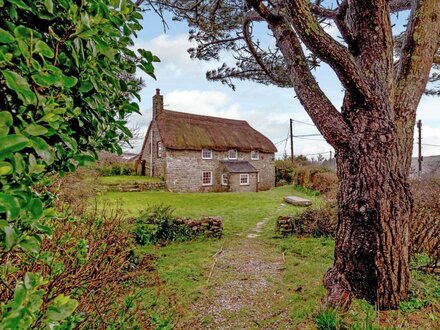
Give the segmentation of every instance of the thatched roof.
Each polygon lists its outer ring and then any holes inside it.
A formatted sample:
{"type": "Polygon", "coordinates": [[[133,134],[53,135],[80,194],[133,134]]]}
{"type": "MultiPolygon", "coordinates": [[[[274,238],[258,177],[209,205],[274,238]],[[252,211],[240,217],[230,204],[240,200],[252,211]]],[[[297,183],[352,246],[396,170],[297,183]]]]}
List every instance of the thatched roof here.
{"type": "Polygon", "coordinates": [[[220,163],[224,165],[229,173],[254,173],[259,171],[252,165],[247,161],[231,160],[226,160],[224,161],[220,161],[220,163]]]}
{"type": "Polygon", "coordinates": [[[220,151],[234,148],[240,151],[246,151],[257,150],[270,153],[276,152],[277,150],[273,143],[263,135],[254,129],[245,121],[198,115],[167,110],[163,110],[156,118],[157,125],[163,144],[166,148],[180,150],[200,150],[204,148],[220,151]]]}

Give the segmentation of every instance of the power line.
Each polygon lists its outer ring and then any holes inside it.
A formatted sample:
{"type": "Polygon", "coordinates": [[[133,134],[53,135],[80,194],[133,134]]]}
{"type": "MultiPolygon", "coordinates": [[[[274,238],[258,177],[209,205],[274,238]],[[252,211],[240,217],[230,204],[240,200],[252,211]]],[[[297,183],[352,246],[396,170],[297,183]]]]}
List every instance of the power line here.
{"type": "Polygon", "coordinates": [[[329,153],[329,154],[333,151],[327,151],[318,153],[306,154],[301,154],[301,156],[307,156],[320,155],[329,153]]]}
{"type": "Polygon", "coordinates": [[[314,139],[302,137],[296,137],[299,139],[313,141],[320,141],[327,142],[323,139],[314,139]]]}
{"type": "Polygon", "coordinates": [[[320,134],[307,134],[303,135],[293,135],[293,137],[298,137],[296,138],[303,137],[308,137],[319,136],[323,136],[320,134]]]}
{"type": "Polygon", "coordinates": [[[293,119],[293,121],[299,123],[311,126],[315,126],[316,125],[305,122],[293,119]]]}

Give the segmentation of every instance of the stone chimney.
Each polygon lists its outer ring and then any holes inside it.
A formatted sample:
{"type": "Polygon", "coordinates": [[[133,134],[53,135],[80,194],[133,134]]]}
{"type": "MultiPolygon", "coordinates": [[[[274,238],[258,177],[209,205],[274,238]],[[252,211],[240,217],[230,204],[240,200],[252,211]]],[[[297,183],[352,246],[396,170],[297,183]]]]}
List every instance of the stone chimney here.
{"type": "Polygon", "coordinates": [[[152,119],[153,119],[163,111],[163,95],[160,94],[160,89],[156,89],[156,93],[153,97],[153,108],[152,106],[153,115],[152,119]]]}

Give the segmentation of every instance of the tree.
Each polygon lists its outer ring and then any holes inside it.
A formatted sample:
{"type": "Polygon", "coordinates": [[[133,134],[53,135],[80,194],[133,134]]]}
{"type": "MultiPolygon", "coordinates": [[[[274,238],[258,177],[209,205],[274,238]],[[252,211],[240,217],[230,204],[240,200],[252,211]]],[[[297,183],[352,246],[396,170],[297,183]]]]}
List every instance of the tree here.
{"type": "Polygon", "coordinates": [[[290,0],[203,0],[195,1],[173,0],[151,0],[147,3],[157,10],[171,10],[178,19],[187,21],[191,29],[190,38],[197,41],[197,47],[189,50],[193,57],[204,60],[217,59],[226,52],[232,53],[236,62],[235,68],[224,64],[218,70],[207,72],[207,78],[232,85],[232,79],[246,79],[282,87],[293,87],[298,98],[321,133],[336,151],[339,182],[338,195],[339,208],[334,265],[325,275],[324,283],[329,292],[327,302],[338,307],[349,304],[352,296],[363,298],[383,309],[396,308],[407,296],[410,282],[409,261],[409,224],[411,220],[412,200],[408,179],[413,143],[413,132],[418,104],[426,86],[434,56],[439,47],[440,27],[440,2],[436,0],[409,0],[337,1],[331,9],[326,1],[290,0]],[[343,109],[337,110],[321,89],[311,71],[321,61],[327,63],[336,74],[344,89],[343,109]],[[395,52],[390,15],[409,9],[409,15],[399,51],[395,52]],[[260,22],[265,23],[276,45],[263,46],[253,29],[260,22]],[[325,24],[334,24],[343,38],[337,41],[326,32],[325,24]]]}
{"type": "Polygon", "coordinates": [[[139,20],[143,18],[131,1],[107,0],[46,0],[42,1],[24,0],[0,0],[0,262],[5,266],[0,293],[0,328],[24,329],[43,322],[50,328],[55,327],[75,310],[77,302],[63,295],[57,295],[56,291],[45,292],[47,280],[37,273],[20,274],[20,266],[40,258],[39,252],[43,237],[51,236],[51,224],[55,215],[51,209],[53,196],[45,189],[50,183],[50,175],[57,172],[61,175],[97,158],[97,151],[103,150],[120,152],[119,141],[130,137],[125,118],[131,113],[139,111],[138,105],[131,99],[137,96],[137,83],[132,77],[138,67],[154,77],[152,63],[159,60],[150,51],[138,50],[141,56],[137,56],[130,48],[133,44],[133,38],[141,27],[139,20]]]}

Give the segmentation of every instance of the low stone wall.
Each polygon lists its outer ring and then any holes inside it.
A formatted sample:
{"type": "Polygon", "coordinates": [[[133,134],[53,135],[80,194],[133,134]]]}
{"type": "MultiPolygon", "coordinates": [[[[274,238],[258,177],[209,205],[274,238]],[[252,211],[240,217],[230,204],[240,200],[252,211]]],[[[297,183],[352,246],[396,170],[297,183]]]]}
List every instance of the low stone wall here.
{"type": "Polygon", "coordinates": [[[106,192],[109,191],[133,192],[149,191],[164,190],[166,189],[166,183],[162,181],[158,181],[160,182],[135,182],[123,184],[102,185],[103,189],[102,190],[106,192]]]}
{"type": "Polygon", "coordinates": [[[275,231],[283,236],[286,236],[291,235],[296,232],[298,228],[296,228],[295,223],[293,217],[289,216],[279,216],[276,222],[276,226],[275,231]]]}
{"type": "Polygon", "coordinates": [[[176,218],[175,223],[179,225],[187,226],[196,233],[202,235],[206,237],[220,238],[222,237],[223,229],[222,218],[219,216],[206,216],[198,219],[182,218],[176,218]]]}
{"type": "Polygon", "coordinates": [[[163,190],[167,187],[166,186],[165,182],[134,182],[136,183],[122,184],[118,186],[118,190],[124,192],[131,192],[148,191],[159,190],[163,190]]]}

